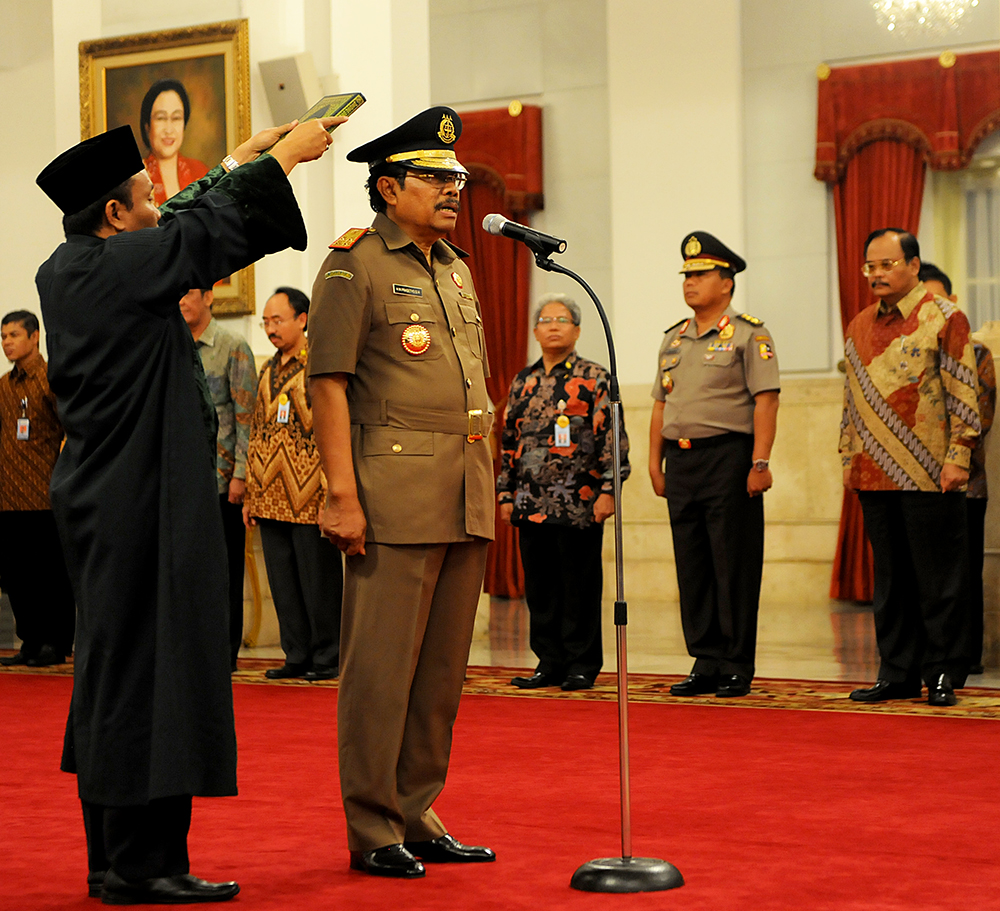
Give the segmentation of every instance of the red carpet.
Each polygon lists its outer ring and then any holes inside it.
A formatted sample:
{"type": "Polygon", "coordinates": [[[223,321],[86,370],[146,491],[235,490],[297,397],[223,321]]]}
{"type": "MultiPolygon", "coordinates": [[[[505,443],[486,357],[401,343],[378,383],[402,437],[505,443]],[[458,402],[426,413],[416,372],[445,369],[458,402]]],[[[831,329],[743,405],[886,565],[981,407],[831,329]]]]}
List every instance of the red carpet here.
{"type": "MultiPolygon", "coordinates": [[[[1000,800],[999,724],[981,719],[746,709],[731,711],[691,704],[632,705],[633,854],[667,858],[683,872],[687,885],[671,892],[610,896],[576,892],[567,885],[576,866],[592,858],[619,854],[616,706],[601,701],[467,696],[460,712],[449,784],[436,807],[458,838],[495,847],[500,859],[493,866],[430,867],[426,880],[402,883],[350,873],[336,777],[335,688],[235,686],[239,741],[241,797],[197,801],[190,843],[195,873],[212,878],[237,878],[244,888],[233,909],[473,909],[483,911],[622,908],[691,911],[807,911],[1000,909],[1000,873],[993,829],[1000,800]]],[[[0,865],[6,906],[16,909],[94,909],[98,903],[85,897],[85,852],[74,778],[56,771],[70,681],[62,676],[2,675],[0,679],[0,808],[0,865]]]]}

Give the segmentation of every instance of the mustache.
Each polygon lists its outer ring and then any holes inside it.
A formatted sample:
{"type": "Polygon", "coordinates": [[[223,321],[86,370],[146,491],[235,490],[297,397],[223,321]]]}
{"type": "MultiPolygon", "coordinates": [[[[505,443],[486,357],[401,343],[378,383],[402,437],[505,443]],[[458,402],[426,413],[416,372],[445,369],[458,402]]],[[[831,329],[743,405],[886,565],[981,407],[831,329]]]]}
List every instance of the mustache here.
{"type": "Polygon", "coordinates": [[[457,199],[450,199],[440,202],[435,206],[435,210],[444,210],[442,209],[452,210],[458,213],[461,211],[461,202],[457,199]]]}

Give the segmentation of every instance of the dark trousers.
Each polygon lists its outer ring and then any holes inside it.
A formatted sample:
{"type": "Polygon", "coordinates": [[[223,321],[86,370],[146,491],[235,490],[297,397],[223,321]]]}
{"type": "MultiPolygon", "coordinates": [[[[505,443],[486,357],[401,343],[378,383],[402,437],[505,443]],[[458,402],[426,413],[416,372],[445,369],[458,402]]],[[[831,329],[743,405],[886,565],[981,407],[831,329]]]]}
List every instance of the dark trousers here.
{"type": "Polygon", "coordinates": [[[242,505],[230,503],[227,492],[219,496],[227,556],[229,587],[229,614],[230,618],[229,633],[231,665],[235,670],[238,653],[242,643],[244,612],[244,603],[243,592],[244,586],[246,529],[243,522],[242,505]]]}
{"type": "Polygon", "coordinates": [[[123,879],[130,882],[189,873],[187,838],[191,820],[192,798],[188,794],[150,801],[147,805],[123,807],[109,807],[81,801],[87,842],[89,872],[113,870],[123,879]]]}
{"type": "Polygon", "coordinates": [[[941,672],[949,674],[954,685],[963,686],[968,668],[969,617],[968,598],[968,543],[966,498],[964,493],[860,491],[859,497],[874,558],[874,617],[881,662],[878,678],[898,683],[933,682],[941,672]]]}
{"type": "Polygon", "coordinates": [[[669,509],[678,582],[682,625],[689,654],[695,659],[693,672],[701,674],[739,675],[752,680],[755,668],[755,651],[763,556],[764,526],[763,496],[750,497],[747,492],[747,477],[752,465],[753,437],[729,433],[715,445],[684,450],[666,443],[665,454],[666,497],[669,509]]]}
{"type": "Polygon", "coordinates": [[[529,645],[537,657],[539,672],[557,677],[578,674],[593,682],[603,665],[601,620],[603,524],[594,524],[585,529],[564,525],[519,523],[519,545],[525,580],[525,593],[530,619],[529,645]]]}
{"type": "Polygon", "coordinates": [[[970,665],[982,665],[984,626],[984,601],[983,578],[985,539],[985,518],[989,499],[966,497],[969,552],[969,642],[968,659],[970,665]]]}
{"type": "Polygon", "coordinates": [[[52,512],[48,510],[0,512],[0,586],[8,594],[16,625],[16,635],[23,641],[22,650],[28,657],[34,657],[43,645],[50,645],[58,655],[68,656],[72,650],[75,628],[75,602],[52,512]]]}
{"type": "Polygon", "coordinates": [[[331,542],[320,535],[317,525],[258,519],[267,574],[279,624],[280,643],[289,664],[333,667],[339,664],[340,632],[343,588],[343,566],[340,552],[331,542]]]}

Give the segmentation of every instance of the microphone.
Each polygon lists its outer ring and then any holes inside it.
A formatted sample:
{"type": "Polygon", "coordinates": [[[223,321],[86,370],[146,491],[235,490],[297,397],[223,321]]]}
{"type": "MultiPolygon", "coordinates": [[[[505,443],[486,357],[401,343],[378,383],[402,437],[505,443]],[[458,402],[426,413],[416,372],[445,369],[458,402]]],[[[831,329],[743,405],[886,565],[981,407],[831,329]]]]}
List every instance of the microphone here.
{"type": "Polygon", "coordinates": [[[536,254],[546,255],[565,252],[567,245],[566,241],[509,220],[500,214],[490,214],[485,217],[482,224],[483,229],[493,235],[501,235],[523,242],[536,254]]]}

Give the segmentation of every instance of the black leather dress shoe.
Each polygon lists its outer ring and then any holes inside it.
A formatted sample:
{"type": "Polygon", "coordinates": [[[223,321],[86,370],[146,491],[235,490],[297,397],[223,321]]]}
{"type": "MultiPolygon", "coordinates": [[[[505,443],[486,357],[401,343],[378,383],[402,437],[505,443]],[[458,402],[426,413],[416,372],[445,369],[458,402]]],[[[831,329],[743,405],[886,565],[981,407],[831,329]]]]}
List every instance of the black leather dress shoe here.
{"type": "Polygon", "coordinates": [[[425,867],[401,844],[393,844],[365,852],[351,851],[350,867],[371,875],[404,878],[416,878],[425,876],[425,867]]]}
{"type": "Polygon", "coordinates": [[[583,675],[577,674],[570,674],[561,685],[561,689],[565,691],[573,691],[585,689],[589,689],[593,687],[593,682],[583,675]]]}
{"type": "Polygon", "coordinates": [[[928,687],[928,697],[927,701],[929,705],[943,707],[954,706],[957,702],[951,680],[948,674],[941,673],[934,681],[932,685],[928,687]]]}
{"type": "Polygon", "coordinates": [[[716,697],[740,697],[748,695],[751,690],[751,681],[743,676],[733,674],[720,676],[716,692],[716,697]]]}
{"type": "Polygon", "coordinates": [[[107,871],[93,871],[89,872],[87,877],[88,893],[89,897],[101,897],[102,892],[102,888],[107,871]]]}
{"type": "Polygon", "coordinates": [[[265,671],[265,677],[268,679],[283,679],[303,677],[309,669],[309,665],[305,664],[293,664],[288,663],[276,668],[271,668],[265,671]]]}
{"type": "Polygon", "coordinates": [[[543,673],[536,670],[530,677],[525,677],[519,676],[512,678],[511,683],[518,688],[527,689],[556,686],[560,686],[562,682],[561,678],[548,674],[543,673]]]}
{"type": "Polygon", "coordinates": [[[919,698],[921,694],[921,685],[902,682],[893,682],[879,678],[872,687],[855,689],[850,694],[849,698],[854,701],[865,703],[871,703],[889,700],[919,698]]]}
{"type": "Polygon", "coordinates": [[[433,840],[418,842],[404,842],[404,848],[413,855],[428,863],[461,863],[492,862],[496,860],[495,852],[488,847],[464,845],[447,833],[433,840]]]}
{"type": "Polygon", "coordinates": [[[239,885],[235,882],[211,883],[188,874],[150,879],[134,883],[125,881],[112,870],[105,875],[101,893],[102,902],[106,904],[128,905],[135,904],[180,904],[225,901],[235,896],[239,891],[239,885]]]}
{"type": "Polygon", "coordinates": [[[51,646],[46,644],[41,647],[36,655],[30,658],[25,662],[28,667],[46,667],[65,663],[65,656],[60,654],[51,646]]]}
{"type": "Polygon", "coordinates": [[[969,675],[980,675],[984,674],[985,670],[984,665],[980,664],[975,664],[970,667],[968,671],[969,675]]]}
{"type": "Polygon", "coordinates": [[[329,666],[315,665],[313,668],[302,675],[303,679],[308,680],[315,681],[333,679],[339,677],[339,665],[329,666]]]}
{"type": "Polygon", "coordinates": [[[670,694],[683,697],[715,693],[719,684],[719,677],[715,675],[702,674],[693,672],[687,678],[670,687],[670,694]]]}
{"type": "Polygon", "coordinates": [[[29,658],[22,650],[11,656],[0,658],[0,665],[9,667],[12,666],[20,666],[27,665],[29,658]]]}

